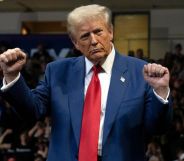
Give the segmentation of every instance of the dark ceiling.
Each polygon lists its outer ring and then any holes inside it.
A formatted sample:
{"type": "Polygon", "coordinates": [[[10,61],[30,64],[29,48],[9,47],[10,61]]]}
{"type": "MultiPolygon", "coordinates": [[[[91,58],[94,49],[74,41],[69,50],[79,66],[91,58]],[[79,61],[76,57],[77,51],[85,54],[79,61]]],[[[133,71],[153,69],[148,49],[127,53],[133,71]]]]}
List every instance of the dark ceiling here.
{"type": "Polygon", "coordinates": [[[47,11],[67,11],[81,5],[85,5],[93,3],[96,3],[108,6],[110,8],[114,11],[134,10],[163,9],[180,9],[184,8],[184,0],[82,0],[78,1],[74,0],[5,0],[1,2],[0,3],[0,12],[26,12],[47,11]]]}

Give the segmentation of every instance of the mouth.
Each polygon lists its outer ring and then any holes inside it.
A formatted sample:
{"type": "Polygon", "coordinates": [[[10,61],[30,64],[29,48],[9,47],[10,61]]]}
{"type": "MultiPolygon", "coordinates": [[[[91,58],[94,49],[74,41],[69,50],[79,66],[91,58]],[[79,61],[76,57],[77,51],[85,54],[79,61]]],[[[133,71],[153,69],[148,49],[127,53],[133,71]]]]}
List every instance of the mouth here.
{"type": "Polygon", "coordinates": [[[99,49],[94,49],[89,52],[93,55],[99,52],[101,52],[101,50],[99,49]]]}

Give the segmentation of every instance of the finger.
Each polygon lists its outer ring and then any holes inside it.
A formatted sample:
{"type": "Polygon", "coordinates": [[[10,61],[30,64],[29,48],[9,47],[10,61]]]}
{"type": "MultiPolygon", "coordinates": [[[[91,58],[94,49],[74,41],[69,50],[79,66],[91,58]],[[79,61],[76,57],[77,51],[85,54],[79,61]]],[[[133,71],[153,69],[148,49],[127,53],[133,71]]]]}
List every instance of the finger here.
{"type": "Polygon", "coordinates": [[[155,75],[158,77],[162,77],[164,73],[164,69],[165,70],[163,66],[159,64],[158,63],[155,67],[155,75]]]}
{"type": "Polygon", "coordinates": [[[145,65],[144,65],[143,69],[143,73],[144,77],[149,77],[150,76],[150,72],[151,64],[150,63],[145,65]]]}
{"type": "Polygon", "coordinates": [[[145,64],[143,68],[143,73],[147,74],[148,72],[148,64],[145,64]]]}
{"type": "Polygon", "coordinates": [[[160,77],[162,77],[164,75],[165,71],[165,69],[164,68],[160,68],[158,72],[157,73],[159,74],[156,74],[160,77]]]}
{"type": "Polygon", "coordinates": [[[8,49],[10,50],[6,50],[8,51],[4,53],[5,56],[8,61],[7,63],[12,62],[17,60],[17,55],[15,50],[13,49],[8,49]]]}
{"type": "Polygon", "coordinates": [[[152,72],[150,71],[154,70],[152,68],[152,64],[150,63],[146,65],[146,73],[148,76],[152,76],[152,72]]]}
{"type": "Polygon", "coordinates": [[[167,68],[162,66],[163,65],[158,65],[156,71],[156,75],[159,77],[163,77],[165,75],[163,74],[169,73],[167,68]]]}
{"type": "Polygon", "coordinates": [[[17,53],[17,58],[20,59],[26,59],[26,55],[27,56],[20,48],[15,48],[15,52],[17,53]]]}
{"type": "Polygon", "coordinates": [[[14,59],[15,55],[14,57],[13,54],[14,56],[13,51],[12,49],[8,49],[7,51],[2,54],[1,55],[0,61],[5,63],[6,64],[14,59]]]}
{"type": "Polygon", "coordinates": [[[16,48],[14,49],[8,49],[7,51],[0,55],[0,61],[6,63],[4,64],[15,62],[22,59],[26,59],[26,54],[19,49],[20,48],[16,48]]]}
{"type": "Polygon", "coordinates": [[[5,54],[1,54],[0,57],[0,62],[4,63],[8,63],[8,60],[5,54]]]}
{"type": "Polygon", "coordinates": [[[147,73],[147,65],[144,65],[143,68],[143,74],[147,73]]]}
{"type": "Polygon", "coordinates": [[[163,66],[161,72],[162,76],[166,74],[169,74],[169,72],[168,68],[164,67],[163,66]]]}
{"type": "Polygon", "coordinates": [[[163,76],[164,71],[163,70],[163,66],[159,64],[155,64],[155,71],[154,75],[157,77],[159,77],[163,76]]]}
{"type": "Polygon", "coordinates": [[[154,77],[156,76],[157,65],[154,63],[150,65],[149,76],[154,77]]]}
{"type": "Polygon", "coordinates": [[[17,59],[24,59],[26,54],[19,48],[16,48],[12,49],[12,50],[11,54],[12,58],[16,60],[17,59]]]}
{"type": "Polygon", "coordinates": [[[159,77],[163,76],[163,75],[165,71],[165,67],[161,66],[163,65],[152,63],[154,64],[149,64],[148,68],[149,66],[148,71],[148,75],[151,77],[159,77]]]}

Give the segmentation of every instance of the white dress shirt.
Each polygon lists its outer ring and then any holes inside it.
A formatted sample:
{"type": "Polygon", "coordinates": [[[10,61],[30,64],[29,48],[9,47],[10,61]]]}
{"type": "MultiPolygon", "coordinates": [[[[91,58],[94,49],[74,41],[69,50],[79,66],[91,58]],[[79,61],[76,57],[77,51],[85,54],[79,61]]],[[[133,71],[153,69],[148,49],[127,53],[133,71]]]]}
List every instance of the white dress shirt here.
{"type": "MultiPolygon", "coordinates": [[[[102,69],[102,70],[98,75],[100,81],[101,87],[101,107],[100,124],[99,138],[98,143],[98,155],[101,155],[102,144],[103,130],[105,115],[107,99],[109,88],[111,76],[112,70],[112,66],[114,61],[115,55],[115,53],[114,46],[111,52],[107,57],[107,58],[103,64],[101,65],[102,69]]],[[[93,72],[92,71],[93,63],[91,62],[86,58],[85,57],[86,70],[85,81],[85,85],[84,92],[86,96],[86,92],[92,77],[93,72]]]]}

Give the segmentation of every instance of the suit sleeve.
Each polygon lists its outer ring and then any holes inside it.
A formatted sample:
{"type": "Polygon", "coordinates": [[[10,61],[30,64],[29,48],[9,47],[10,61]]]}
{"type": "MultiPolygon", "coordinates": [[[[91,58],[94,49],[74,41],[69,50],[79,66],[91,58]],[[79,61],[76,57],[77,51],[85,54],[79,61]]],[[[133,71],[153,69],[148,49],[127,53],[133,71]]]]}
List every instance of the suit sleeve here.
{"type": "Polygon", "coordinates": [[[20,77],[16,83],[9,89],[5,92],[2,93],[2,95],[8,102],[14,106],[16,110],[20,115],[23,119],[28,120],[37,120],[39,119],[47,113],[49,105],[49,88],[48,83],[49,71],[49,67],[47,67],[45,76],[44,80],[40,82],[36,89],[32,90],[27,86],[25,81],[21,75],[20,77]]]}
{"type": "Polygon", "coordinates": [[[152,89],[148,84],[145,96],[145,108],[144,123],[145,129],[147,134],[151,135],[152,134],[160,134],[167,130],[171,124],[172,118],[172,114],[173,110],[172,109],[172,105],[171,96],[169,96],[167,105],[163,103],[157,98],[152,89]]]}

